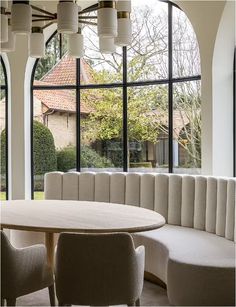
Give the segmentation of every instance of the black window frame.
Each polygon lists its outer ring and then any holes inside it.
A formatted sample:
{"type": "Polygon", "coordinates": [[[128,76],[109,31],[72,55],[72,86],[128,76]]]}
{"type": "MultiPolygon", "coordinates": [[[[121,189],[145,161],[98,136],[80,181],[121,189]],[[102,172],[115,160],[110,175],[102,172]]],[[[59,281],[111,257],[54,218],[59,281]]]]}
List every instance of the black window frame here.
{"type": "Polygon", "coordinates": [[[236,177],[236,48],[235,46],[234,52],[234,56],[233,73],[233,176],[236,177]]]}
{"type": "Polygon", "coordinates": [[[0,57],[1,65],[2,66],[5,82],[3,85],[1,83],[0,87],[1,91],[4,90],[5,94],[5,131],[6,137],[5,152],[5,156],[6,172],[5,176],[6,186],[6,199],[10,198],[9,197],[9,187],[8,182],[9,184],[8,169],[8,83],[6,67],[3,59],[1,55],[0,57]]]}
{"type": "MultiPolygon", "coordinates": [[[[168,87],[168,145],[168,172],[173,173],[174,166],[173,162],[173,88],[174,84],[182,82],[197,81],[201,81],[201,75],[194,75],[186,77],[173,77],[173,6],[181,10],[181,9],[178,5],[167,0],[157,0],[161,2],[165,2],[168,6],[168,78],[165,79],[142,81],[129,82],[127,76],[127,47],[123,47],[123,82],[107,84],[80,84],[80,60],[76,59],[76,85],[54,85],[50,86],[34,85],[34,79],[38,61],[40,60],[37,59],[34,65],[31,77],[31,180],[32,200],[34,196],[33,186],[34,188],[34,180],[33,141],[33,94],[35,90],[75,90],[76,92],[76,169],[79,173],[81,169],[80,156],[81,148],[80,113],[80,91],[84,89],[103,89],[122,88],[123,92],[123,136],[122,140],[123,146],[123,172],[128,172],[128,96],[127,92],[129,87],[139,87],[151,85],[167,85],[168,87]]],[[[57,33],[56,30],[47,41],[46,46],[57,33]]],[[[59,44],[61,49],[62,43],[62,36],[60,35],[60,40],[59,44]]],[[[60,57],[62,57],[62,53],[60,49],[60,57]]]]}

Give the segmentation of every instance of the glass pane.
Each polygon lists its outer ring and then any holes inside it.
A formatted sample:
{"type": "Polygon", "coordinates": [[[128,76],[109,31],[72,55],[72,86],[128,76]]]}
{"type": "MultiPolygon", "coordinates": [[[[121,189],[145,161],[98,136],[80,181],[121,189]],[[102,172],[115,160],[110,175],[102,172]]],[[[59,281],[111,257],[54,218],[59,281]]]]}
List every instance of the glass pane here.
{"type": "Polygon", "coordinates": [[[201,81],[192,81],[188,82],[174,84],[174,96],[173,127],[174,129],[173,134],[174,138],[173,142],[174,152],[174,173],[182,173],[199,174],[201,171],[201,95],[201,81]]]}
{"type": "Polygon", "coordinates": [[[132,22],[133,34],[132,45],[128,49],[128,81],[140,81],[160,79],[166,79],[168,75],[168,7],[167,3],[160,2],[156,0],[149,1],[132,1],[132,22]]]}
{"type": "Polygon", "coordinates": [[[194,75],[200,75],[200,55],[199,48],[196,36],[191,24],[184,12],[177,8],[173,7],[173,77],[182,77],[194,75]]]}
{"type": "MultiPolygon", "coordinates": [[[[85,55],[81,62],[82,66],[81,75],[81,84],[93,84],[116,83],[122,81],[122,48],[118,47],[116,48],[116,52],[112,54],[102,54],[99,49],[99,44],[98,37],[96,32],[96,28],[92,26],[85,26],[83,30],[84,39],[85,47],[85,55]]],[[[94,12],[93,15],[97,15],[94,12]]]]}
{"type": "Polygon", "coordinates": [[[76,140],[76,94],[74,90],[34,90],[34,115],[33,138],[34,166],[34,184],[35,198],[38,199],[43,197],[43,177],[46,172],[55,171],[57,170],[65,172],[70,171],[74,171],[76,167],[76,152],[75,148],[76,140]]]}
{"type": "Polygon", "coordinates": [[[5,123],[6,113],[5,93],[5,90],[1,90],[0,110],[0,168],[1,166],[0,173],[0,200],[2,200],[6,199],[6,151],[6,145],[7,147],[6,140],[6,132],[5,128],[6,122],[5,123]]]}
{"type": "Polygon", "coordinates": [[[67,53],[67,36],[65,35],[62,36],[62,58],[60,58],[60,44],[59,35],[55,35],[51,40],[47,46],[46,51],[46,56],[38,61],[36,70],[35,75],[34,85],[76,85],[76,60],[72,58],[67,56],[66,51],[67,53]]]}
{"type": "Polygon", "coordinates": [[[90,90],[82,90],[81,94],[81,167],[82,171],[90,170],[97,171],[122,171],[123,167],[123,156],[122,133],[122,89],[92,89],[90,90]]]}
{"type": "Polygon", "coordinates": [[[128,127],[129,149],[129,171],[140,171],[147,172],[151,171],[156,172],[168,172],[168,89],[166,85],[157,85],[155,86],[132,87],[128,89],[128,127]]]}

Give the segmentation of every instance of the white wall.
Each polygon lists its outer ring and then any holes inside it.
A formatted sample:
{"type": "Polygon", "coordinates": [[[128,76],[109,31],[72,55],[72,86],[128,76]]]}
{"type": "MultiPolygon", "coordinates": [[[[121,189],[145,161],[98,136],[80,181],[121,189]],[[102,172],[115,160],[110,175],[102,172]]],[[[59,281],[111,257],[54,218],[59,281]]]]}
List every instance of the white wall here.
{"type": "Polygon", "coordinates": [[[233,176],[233,66],[235,42],[235,1],[227,1],[221,20],[219,29],[216,40],[213,61],[213,153],[214,151],[213,160],[213,175],[233,176]]]}

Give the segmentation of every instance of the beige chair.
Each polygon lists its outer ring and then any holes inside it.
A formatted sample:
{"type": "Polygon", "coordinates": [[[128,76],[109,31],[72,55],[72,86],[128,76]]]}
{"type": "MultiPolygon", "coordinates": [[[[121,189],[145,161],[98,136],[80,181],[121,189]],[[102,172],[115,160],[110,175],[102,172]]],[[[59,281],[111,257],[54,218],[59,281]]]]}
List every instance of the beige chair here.
{"type": "Polygon", "coordinates": [[[24,248],[17,249],[12,246],[3,231],[1,231],[1,306],[4,306],[4,300],[6,300],[8,306],[16,306],[16,298],[42,289],[48,287],[49,289],[49,293],[51,306],[55,306],[54,283],[52,270],[47,266],[46,259],[46,250],[44,245],[36,245],[24,248]]]}
{"type": "Polygon", "coordinates": [[[63,233],[59,237],[55,262],[55,272],[56,292],[59,303],[59,306],[68,305],[81,305],[104,306],[125,304],[138,306],[140,303],[140,298],[143,286],[144,264],[145,251],[143,246],[140,246],[135,250],[132,238],[128,233],[98,234],[85,234],[63,233]]]}

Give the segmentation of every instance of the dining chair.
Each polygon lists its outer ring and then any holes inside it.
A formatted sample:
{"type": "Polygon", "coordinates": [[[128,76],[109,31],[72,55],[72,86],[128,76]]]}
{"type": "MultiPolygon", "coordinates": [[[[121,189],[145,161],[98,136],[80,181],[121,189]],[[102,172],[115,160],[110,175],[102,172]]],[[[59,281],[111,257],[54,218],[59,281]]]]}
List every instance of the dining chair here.
{"type": "Polygon", "coordinates": [[[37,291],[47,287],[49,288],[49,294],[51,306],[55,306],[54,282],[52,270],[47,266],[46,255],[46,250],[44,245],[36,245],[23,248],[14,248],[9,241],[5,233],[1,230],[1,306],[4,306],[4,300],[6,300],[8,306],[16,306],[16,299],[21,296],[37,291]]]}
{"type": "Polygon", "coordinates": [[[133,240],[130,234],[126,233],[89,234],[62,233],[59,237],[55,259],[55,278],[56,290],[59,306],[76,305],[104,306],[126,304],[130,306],[140,306],[140,298],[143,286],[144,272],[144,263],[145,253],[144,246],[140,246],[135,249],[133,240]]]}

